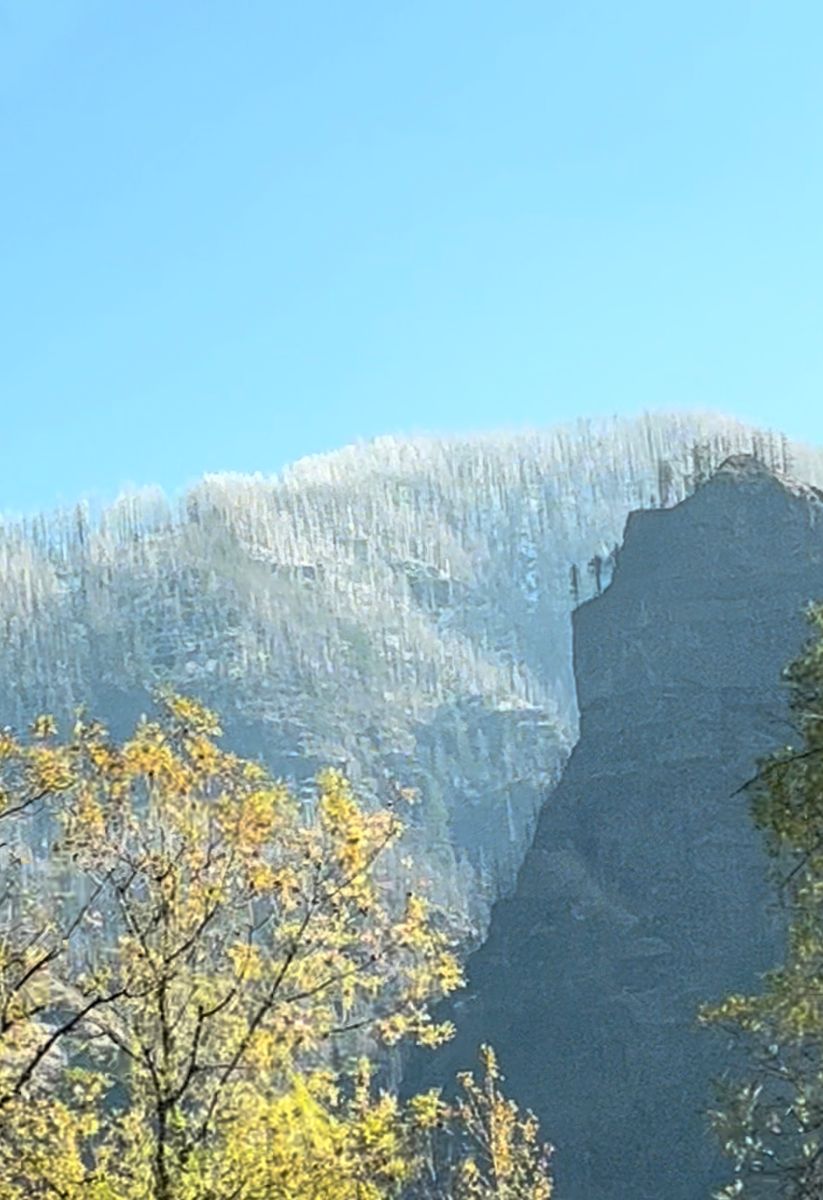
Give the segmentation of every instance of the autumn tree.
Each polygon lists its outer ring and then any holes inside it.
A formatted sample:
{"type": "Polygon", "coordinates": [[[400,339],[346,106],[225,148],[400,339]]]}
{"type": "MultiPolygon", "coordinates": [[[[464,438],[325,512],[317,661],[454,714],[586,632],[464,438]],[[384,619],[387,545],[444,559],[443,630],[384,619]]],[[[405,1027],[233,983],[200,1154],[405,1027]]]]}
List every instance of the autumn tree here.
{"type": "Polygon", "coordinates": [[[757,827],[764,832],[776,883],[784,902],[788,921],[788,941],[785,962],[765,976],[763,991],[756,995],[730,995],[719,1004],[703,1006],[702,1023],[730,1030],[749,1063],[747,1077],[721,1080],[711,1120],[725,1150],[733,1161],[733,1181],[717,1195],[721,1197],[819,1199],[823,1196],[823,605],[809,612],[816,635],[785,674],[791,689],[791,710],[798,739],[761,763],[751,786],[752,813],[757,827]]]}
{"type": "Polygon", "coordinates": [[[496,1057],[491,1047],[486,1044],[480,1048],[481,1075],[478,1080],[472,1072],[463,1072],[458,1077],[461,1093],[448,1105],[435,1092],[415,1097],[410,1102],[410,1128],[429,1140],[420,1158],[423,1167],[414,1190],[415,1200],[550,1200],[553,1193],[549,1165],[552,1147],[540,1141],[537,1121],[531,1111],[521,1114],[516,1103],[504,1095],[501,1089],[502,1078],[496,1057]]]}
{"type": "MultiPolygon", "coordinates": [[[[60,743],[50,718],[38,718],[26,743],[6,730],[0,743],[3,892],[0,913],[0,1200],[384,1200],[410,1194],[432,1162],[423,1132],[432,1111],[441,1137],[455,1118],[432,1092],[405,1105],[373,1088],[368,1060],[345,1057],[353,1034],[390,1045],[407,1038],[436,1047],[452,1030],[431,1020],[428,1003],[461,985],[461,971],[436,913],[411,889],[397,905],[383,855],[403,830],[393,809],[364,812],[341,775],[326,771],[309,814],[260,766],[219,749],[217,718],[196,702],[170,693],[161,696],[162,719],[142,722],[122,746],[80,713],[69,742],[60,743]]],[[[529,1182],[540,1165],[521,1136],[508,1169],[529,1182]]],[[[541,1200],[545,1192],[516,1190],[461,1193],[517,1200],[541,1200]]]]}

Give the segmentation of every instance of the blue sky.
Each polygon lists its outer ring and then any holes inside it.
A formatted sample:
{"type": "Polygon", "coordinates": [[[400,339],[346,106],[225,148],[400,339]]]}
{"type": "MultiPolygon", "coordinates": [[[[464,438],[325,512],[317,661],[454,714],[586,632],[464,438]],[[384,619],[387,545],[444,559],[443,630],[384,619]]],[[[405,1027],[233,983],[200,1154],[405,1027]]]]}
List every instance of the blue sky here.
{"type": "Polygon", "coordinates": [[[0,0],[0,510],[28,510],[87,494],[111,497],[123,483],[159,483],[173,492],[211,469],[275,471],[292,459],[384,432],[453,431],[545,425],[574,416],[680,407],[717,408],[823,444],[823,6],[816,2],[592,0],[282,3],[272,0],[0,0]]]}

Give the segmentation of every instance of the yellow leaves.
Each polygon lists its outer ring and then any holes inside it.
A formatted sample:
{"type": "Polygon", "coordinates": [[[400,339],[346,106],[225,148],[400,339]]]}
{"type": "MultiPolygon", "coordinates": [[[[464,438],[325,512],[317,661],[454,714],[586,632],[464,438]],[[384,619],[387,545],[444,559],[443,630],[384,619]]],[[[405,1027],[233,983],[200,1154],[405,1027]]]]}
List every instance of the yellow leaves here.
{"type": "Polygon", "coordinates": [[[465,1188],[470,1190],[474,1189],[481,1184],[481,1176],[479,1168],[475,1159],[473,1156],[469,1156],[459,1165],[458,1172],[459,1183],[465,1188]]]}
{"type": "Polygon", "coordinates": [[[370,1149],[379,1148],[384,1151],[390,1150],[390,1143],[396,1139],[396,1120],[398,1109],[397,1099],[393,1096],[383,1093],[377,1101],[369,1104],[360,1114],[359,1128],[358,1133],[364,1147],[370,1149]]]}
{"type": "Polygon", "coordinates": [[[436,975],[429,963],[424,961],[420,965],[410,968],[407,973],[404,995],[409,1002],[419,1005],[425,1002],[431,992],[436,975]]]}
{"type": "Polygon", "coordinates": [[[258,850],[271,839],[281,814],[288,801],[288,795],[284,787],[273,787],[254,791],[241,797],[233,816],[231,834],[240,849],[247,852],[258,850]]]}
{"type": "Polygon", "coordinates": [[[97,1102],[105,1093],[107,1089],[107,1080],[100,1073],[80,1068],[72,1068],[65,1071],[65,1083],[70,1086],[72,1097],[78,1105],[89,1106],[97,1102]]]}
{"type": "Polygon", "coordinates": [[[343,775],[338,771],[328,769],[318,773],[317,784],[320,795],[319,808],[322,824],[331,830],[344,830],[360,815],[349,786],[343,775]]]}
{"type": "Polygon", "coordinates": [[[463,986],[465,981],[462,969],[456,957],[451,952],[442,952],[434,963],[433,972],[442,994],[449,994],[463,986]]]}
{"type": "Polygon", "coordinates": [[[373,1074],[373,1068],[369,1059],[362,1054],[357,1060],[351,1072],[351,1077],[353,1084],[353,1107],[361,1108],[369,1103],[371,1083],[373,1074]]]}
{"type": "MultiPolygon", "coordinates": [[[[235,849],[246,859],[260,859],[266,850],[272,849],[276,842],[284,842],[287,846],[293,839],[296,820],[296,807],[286,788],[278,783],[265,788],[255,788],[250,791],[238,785],[228,788],[218,797],[215,806],[218,827],[227,845],[235,849]]],[[[285,879],[278,882],[277,871],[264,869],[261,861],[259,865],[249,866],[256,888],[268,889],[283,885],[285,879]]]]}
{"type": "Polygon", "coordinates": [[[521,1124],[522,1137],[525,1143],[531,1145],[536,1145],[539,1132],[539,1125],[537,1119],[533,1113],[529,1112],[521,1124]]]}
{"type": "Polygon", "coordinates": [[[339,772],[328,770],[318,775],[318,816],[320,828],[332,841],[335,847],[335,856],[341,870],[353,881],[369,866],[374,856],[391,843],[402,831],[402,823],[387,811],[380,811],[367,815],[356,802],[348,782],[339,772]]]}
{"type": "MultiPolygon", "coordinates": [[[[29,1200],[34,1196],[55,1200],[100,1200],[106,1193],[92,1190],[85,1159],[92,1141],[99,1133],[100,1121],[83,1100],[75,1105],[44,1097],[37,1097],[13,1104],[11,1112],[7,1112],[7,1136],[0,1139],[0,1200],[29,1200]]],[[[132,1200],[121,1193],[125,1200],[132,1200]]]]}
{"type": "Polygon", "coordinates": [[[703,1006],[698,1014],[701,1025],[726,1024],[742,1035],[750,1061],[745,1080],[733,1086],[717,1086],[721,1107],[710,1114],[724,1152],[733,1158],[736,1182],[722,1194],[749,1194],[748,1183],[759,1179],[765,1162],[778,1161],[789,1179],[798,1171],[800,1191],[806,1194],[811,1178],[803,1175],[803,1135],[818,1122],[807,1108],[807,1096],[814,1095],[814,1108],[819,1107],[821,1038],[823,1034],[823,910],[823,837],[823,637],[823,606],[808,611],[815,628],[815,639],[783,673],[790,686],[791,724],[801,736],[800,744],[787,745],[760,761],[749,799],[754,826],[764,832],[766,848],[776,861],[774,874],[780,878],[780,907],[788,917],[788,938],[784,963],[765,975],[760,994],[753,996],[730,995],[717,1004],[703,1006]]]}
{"type": "Polygon", "coordinates": [[[364,815],[355,802],[348,783],[339,772],[328,770],[318,776],[319,797],[318,812],[321,828],[334,838],[341,864],[350,871],[357,870],[363,861],[363,851],[367,843],[367,828],[364,815]]]}
{"type": "Polygon", "coordinates": [[[86,781],[82,781],[76,790],[73,804],[71,810],[75,825],[83,840],[96,841],[103,837],[105,833],[105,817],[103,808],[95,789],[89,785],[86,781]]]}
{"type": "Polygon", "coordinates": [[[8,730],[0,730],[0,760],[18,756],[21,752],[21,747],[19,743],[8,730]]]}
{"type": "Polygon", "coordinates": [[[56,722],[53,716],[49,714],[40,714],[32,722],[29,728],[30,733],[33,738],[40,740],[56,735],[57,731],[57,727],[56,722]]]}
{"type": "Polygon", "coordinates": [[[500,1078],[500,1073],[496,1055],[492,1047],[488,1044],[483,1044],[480,1048],[479,1056],[481,1064],[487,1084],[500,1078]]]}
{"type": "Polygon", "coordinates": [[[257,894],[271,893],[277,885],[277,873],[273,867],[267,863],[254,861],[249,867],[247,875],[250,887],[257,894]]]}
{"type": "MultiPolygon", "coordinates": [[[[698,1011],[698,1021],[704,1025],[716,1024],[733,1025],[746,1032],[767,1034],[771,1040],[800,1041],[808,1037],[818,1037],[823,1031],[823,1014],[818,977],[815,969],[808,975],[801,969],[786,969],[769,973],[766,977],[766,989],[762,996],[748,997],[732,994],[716,1005],[702,1005],[698,1011]]],[[[799,965],[804,966],[801,958],[799,965]]]]}
{"type": "Polygon", "coordinates": [[[747,1020],[750,1013],[750,1002],[742,996],[732,995],[725,999],[722,1003],[713,1005],[704,1004],[699,1007],[697,1014],[698,1022],[703,1025],[740,1022],[747,1020]]]}
{"type": "Polygon", "coordinates": [[[25,751],[25,757],[29,772],[29,785],[32,791],[39,794],[59,793],[69,789],[75,778],[70,759],[66,751],[60,748],[49,748],[37,746],[25,751]]]}
{"type": "Polygon", "coordinates": [[[132,779],[141,776],[159,776],[172,777],[182,764],[178,764],[173,752],[165,740],[162,730],[152,725],[146,725],[136,736],[125,744],[122,751],[122,764],[126,775],[132,779]]]}
{"type": "Polygon", "coordinates": [[[352,975],[345,975],[341,981],[340,986],[340,1000],[342,1013],[344,1017],[348,1017],[353,1008],[357,993],[356,981],[352,975]]]}
{"type": "Polygon", "coordinates": [[[400,1013],[393,1013],[377,1022],[377,1034],[388,1047],[396,1044],[408,1033],[412,1023],[407,1015],[400,1013]]]}
{"type": "Polygon", "coordinates": [[[432,1129],[438,1126],[444,1119],[448,1108],[441,1099],[441,1089],[430,1089],[429,1091],[415,1095],[409,1101],[409,1112],[413,1124],[424,1130],[432,1129]]]}
{"type": "Polygon", "coordinates": [[[277,897],[282,913],[293,912],[298,905],[303,894],[303,885],[300,873],[288,864],[272,870],[270,886],[270,892],[277,897]]]}
{"type": "Polygon", "coordinates": [[[311,1096],[320,1103],[333,1108],[339,1104],[341,1094],[339,1077],[336,1072],[328,1068],[309,1070],[300,1077],[311,1096]]]}
{"type": "Polygon", "coordinates": [[[552,1183],[548,1168],[551,1146],[539,1144],[537,1122],[530,1112],[521,1117],[517,1105],[502,1094],[498,1085],[501,1077],[495,1054],[490,1046],[482,1046],[480,1053],[483,1076],[478,1082],[470,1071],[457,1076],[464,1093],[451,1110],[452,1119],[468,1143],[468,1151],[455,1172],[453,1200],[489,1200],[493,1197],[504,1197],[508,1200],[551,1200],[552,1183]]]}
{"type": "Polygon", "coordinates": [[[170,717],[177,723],[194,733],[206,735],[208,737],[218,737],[222,735],[222,730],[215,714],[194,698],[183,696],[161,688],[157,695],[158,702],[170,717]]]}
{"type": "Polygon", "coordinates": [[[407,1152],[404,1125],[395,1099],[384,1095],[374,1098],[358,1089],[351,1101],[343,1101],[337,1085],[330,1092],[328,1083],[314,1073],[292,1077],[283,1091],[269,1099],[249,1095],[245,1104],[238,1103],[238,1118],[226,1130],[221,1154],[215,1153],[206,1171],[212,1194],[233,1194],[233,1184],[241,1184],[243,1200],[356,1200],[387,1200],[398,1195],[397,1187],[412,1178],[416,1163],[407,1152]],[[221,1183],[220,1193],[215,1185],[217,1176],[221,1183]]]}
{"type": "Polygon", "coordinates": [[[430,943],[430,932],[428,924],[429,906],[425,898],[410,892],[407,896],[404,918],[398,925],[396,931],[398,944],[412,948],[425,949],[430,943]]]}
{"type": "Polygon", "coordinates": [[[422,1023],[418,1029],[416,1039],[418,1045],[434,1049],[452,1039],[456,1031],[453,1023],[449,1021],[437,1023],[422,1023]]]}
{"type": "MultiPolygon", "coordinates": [[[[42,1043],[44,1036],[43,1029],[29,1017],[47,998],[45,981],[35,975],[31,980],[27,980],[24,986],[9,991],[4,998],[4,1019],[7,1025],[0,1048],[0,1065],[7,1068],[20,1066],[42,1043]]],[[[24,955],[21,965],[21,978],[35,961],[35,954],[24,955]]]]}
{"type": "Polygon", "coordinates": [[[512,1172],[515,1148],[513,1143],[517,1112],[513,1103],[495,1095],[489,1104],[490,1144],[491,1157],[494,1165],[495,1173],[498,1178],[504,1178],[512,1172]]]}
{"type": "MultiPolygon", "coordinates": [[[[821,932],[813,921],[797,919],[789,932],[790,958],[800,967],[804,967],[818,958],[821,953],[821,932]]],[[[814,896],[814,889],[804,889],[804,899],[809,898],[815,906],[823,888],[818,889],[818,895],[814,896]],[[806,892],[811,892],[811,896],[807,896],[806,892]]]]}
{"type": "Polygon", "coordinates": [[[119,772],[121,764],[119,756],[109,747],[98,741],[92,741],[86,744],[86,752],[91,763],[101,775],[115,777],[119,772]]]}
{"type": "Polygon", "coordinates": [[[411,951],[425,967],[429,990],[435,988],[440,994],[447,994],[462,986],[464,982],[462,970],[457,960],[448,948],[446,936],[434,927],[431,919],[429,903],[426,898],[414,893],[408,893],[403,919],[395,925],[394,936],[398,945],[411,951]]]}
{"type": "Polygon", "coordinates": [[[189,756],[196,770],[205,774],[215,774],[219,771],[222,761],[221,751],[205,736],[196,736],[188,739],[186,745],[189,756]]]}
{"type": "MultiPolygon", "coordinates": [[[[56,1070],[62,1107],[30,1108],[13,1131],[28,1138],[25,1187],[3,1194],[4,1153],[11,1162],[11,1141],[0,1129],[0,1200],[63,1195],[72,1200],[144,1200],[155,1193],[159,1094],[174,1148],[175,1200],[237,1193],[241,1200],[389,1200],[418,1167],[409,1138],[437,1124],[438,1101],[424,1097],[407,1111],[390,1095],[373,1096],[368,1069],[349,1080],[328,1069],[328,1047],[348,1025],[391,1044],[407,1037],[435,1047],[454,1033],[450,1023],[434,1024],[426,1006],[463,983],[460,967],[430,905],[419,895],[408,895],[402,914],[380,857],[403,828],[392,812],[363,810],[342,774],[327,771],[320,778],[316,815],[310,818],[282,784],[272,782],[263,767],[219,750],[210,739],[220,733],[215,716],[197,702],[168,694],[160,722],[142,722],[125,744],[103,742],[100,726],[78,724],[70,746],[43,745],[51,727],[39,725],[28,748],[1,734],[2,781],[14,805],[20,777],[64,794],[54,809],[64,817],[64,833],[54,855],[63,876],[42,874],[43,898],[52,901],[70,945],[43,981],[69,1012],[95,998],[95,1008],[71,1031],[56,1070]],[[69,1074],[68,1062],[85,1061],[91,1047],[117,1073],[112,1094],[128,1096],[128,1108],[115,1119],[102,1085],[69,1074]],[[94,897],[87,911],[71,926],[73,907],[60,908],[65,897],[94,897]],[[205,1131],[179,1160],[175,1156],[201,1122],[205,1131]],[[67,1166],[62,1176],[48,1176],[61,1153],[67,1166]],[[101,1002],[108,993],[118,994],[116,1005],[101,1002]]],[[[20,993],[20,1035],[32,1032],[27,1007],[39,999],[20,993]]],[[[11,977],[8,954],[0,962],[0,998],[11,977]]]]}
{"type": "Polygon", "coordinates": [[[235,972],[238,977],[249,980],[259,980],[262,976],[262,964],[260,951],[257,946],[246,943],[241,943],[230,947],[227,951],[227,956],[231,962],[235,972]]]}
{"type": "Polygon", "coordinates": [[[244,1057],[244,1063],[247,1068],[251,1068],[257,1073],[270,1072],[277,1067],[282,1066],[282,1048],[278,1043],[277,1037],[267,1029],[257,1029],[251,1034],[244,1057]]]}
{"type": "Polygon", "coordinates": [[[418,1045],[433,1048],[442,1045],[454,1036],[455,1026],[449,1021],[433,1023],[425,1009],[412,1009],[397,1009],[376,1023],[376,1034],[385,1045],[391,1046],[406,1038],[413,1038],[418,1045]]]}

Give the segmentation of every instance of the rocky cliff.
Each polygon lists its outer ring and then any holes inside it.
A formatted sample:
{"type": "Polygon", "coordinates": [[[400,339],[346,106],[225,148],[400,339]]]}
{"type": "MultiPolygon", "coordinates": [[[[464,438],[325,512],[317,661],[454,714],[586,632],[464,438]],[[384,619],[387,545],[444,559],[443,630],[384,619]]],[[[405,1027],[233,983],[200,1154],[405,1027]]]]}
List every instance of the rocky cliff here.
{"type": "MultiPolygon", "coordinates": [[[[574,612],[574,666],[581,716],[580,737],[558,788],[545,805],[513,895],[495,905],[487,941],[470,960],[469,987],[453,1009],[460,1033],[439,1064],[442,1080],[473,1062],[478,1041],[490,1040],[498,1050],[510,1093],[534,1109],[556,1149],[557,1192],[565,1200],[703,1200],[726,1169],[701,1114],[711,1100],[710,1080],[729,1062],[723,1037],[695,1028],[697,1003],[757,986],[758,976],[779,958],[782,938],[762,845],[750,822],[746,797],[736,791],[753,772],[756,758],[788,739],[781,669],[804,643],[804,606],[823,592],[823,493],[787,483],[749,457],[733,457],[690,497],[669,510],[636,512],[629,517],[611,586],[574,612]]],[[[433,1068],[416,1060],[411,1072],[417,1082],[433,1068]]]]}
{"type": "Polygon", "coordinates": [[[162,683],[200,698],[221,713],[228,747],[263,760],[303,795],[312,794],[317,767],[336,764],[347,771],[365,803],[383,802],[402,787],[416,791],[408,842],[434,899],[448,908],[472,942],[485,930],[490,903],[501,888],[509,891],[532,835],[541,800],[555,784],[577,734],[569,617],[571,608],[609,583],[613,548],[632,508],[669,508],[688,494],[728,455],[745,450],[810,482],[823,482],[823,453],[712,414],[650,414],[520,434],[449,438],[386,438],[294,464],[279,477],[208,475],[172,501],[156,490],[125,494],[101,510],[87,504],[26,518],[0,518],[0,724],[23,728],[37,711],[51,711],[63,727],[81,702],[122,737],[149,703],[148,689],[162,683]]]}

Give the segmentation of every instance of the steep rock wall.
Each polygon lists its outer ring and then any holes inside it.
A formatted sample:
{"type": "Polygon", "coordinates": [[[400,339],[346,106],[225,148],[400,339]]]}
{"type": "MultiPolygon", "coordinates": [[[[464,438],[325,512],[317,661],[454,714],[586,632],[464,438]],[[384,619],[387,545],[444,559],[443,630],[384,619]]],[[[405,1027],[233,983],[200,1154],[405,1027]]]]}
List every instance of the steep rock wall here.
{"type": "Polygon", "coordinates": [[[229,746],[257,755],[300,792],[311,792],[317,764],[343,765],[366,803],[384,802],[397,786],[417,789],[412,843],[437,900],[459,915],[474,944],[486,929],[490,900],[510,887],[531,838],[540,801],[555,783],[577,733],[569,612],[609,581],[613,550],[631,508],[669,507],[694,490],[718,462],[744,449],[811,482],[823,482],[823,453],[713,413],[660,413],[494,436],[383,438],[296,463],[280,476],[209,474],[173,500],[157,489],[128,490],[105,507],[93,502],[28,516],[0,515],[0,724],[24,728],[38,710],[52,712],[63,728],[80,702],[122,734],[121,717],[148,708],[148,689],[162,683],[196,696],[220,712],[229,746]]]}
{"type": "Polygon", "coordinates": [[[534,1109],[556,1149],[558,1195],[576,1200],[703,1200],[726,1170],[702,1114],[712,1097],[710,1082],[730,1061],[723,1037],[695,1028],[698,1002],[758,986],[758,975],[778,961],[783,921],[773,902],[763,846],[749,819],[747,799],[735,791],[753,772],[756,758],[787,740],[786,699],[780,671],[805,641],[804,606],[823,594],[823,506],[820,492],[781,480],[748,457],[731,458],[699,491],[672,509],[631,514],[611,586],[574,613],[574,662],[581,716],[580,738],[557,789],[545,805],[513,895],[495,905],[487,941],[470,960],[469,987],[452,1008],[459,1036],[437,1062],[416,1058],[409,1076],[416,1083],[472,1065],[479,1041],[490,1040],[498,1050],[511,1095],[534,1109]]]}

